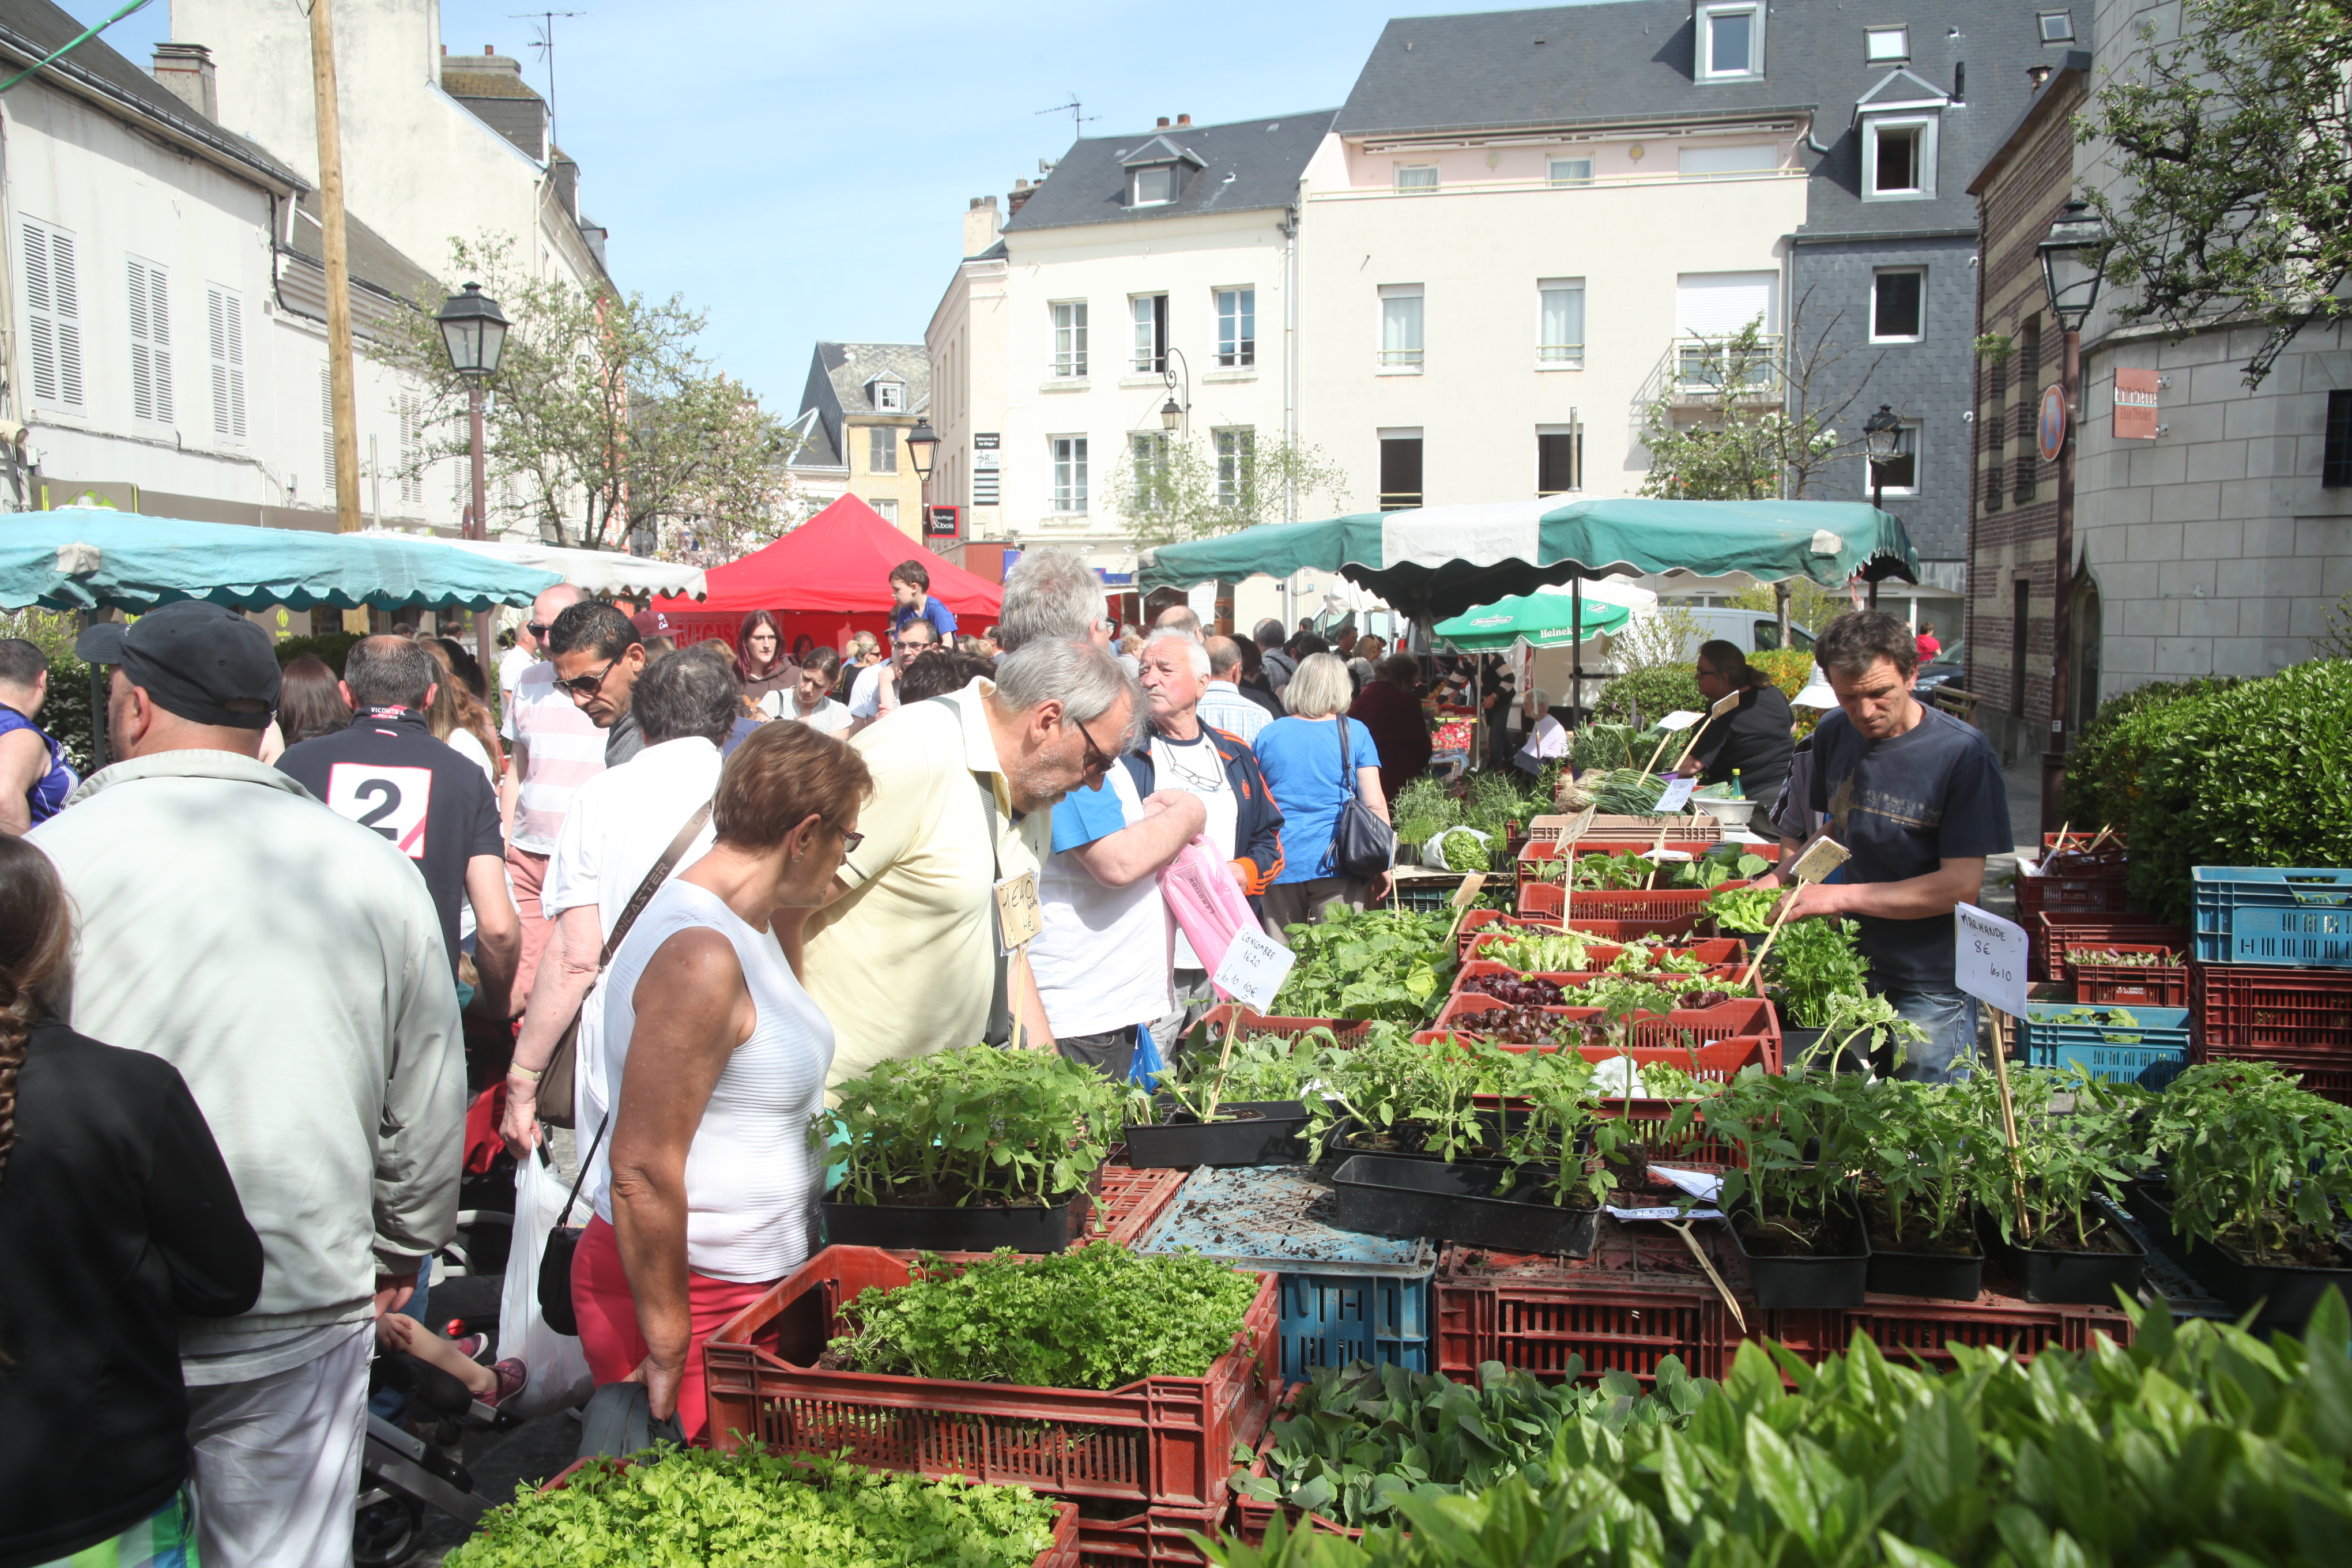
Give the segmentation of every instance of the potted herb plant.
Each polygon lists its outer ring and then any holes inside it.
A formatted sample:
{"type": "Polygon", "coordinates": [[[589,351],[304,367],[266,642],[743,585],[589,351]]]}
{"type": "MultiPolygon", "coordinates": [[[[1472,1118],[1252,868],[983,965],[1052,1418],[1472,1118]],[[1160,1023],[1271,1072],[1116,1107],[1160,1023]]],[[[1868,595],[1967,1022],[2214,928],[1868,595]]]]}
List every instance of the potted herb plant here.
{"type": "Polygon", "coordinates": [[[1959,1089],[1984,1146],[1974,1169],[1977,1207],[1986,1237],[2031,1302],[2113,1305],[2118,1288],[2128,1297],[2137,1294],[2145,1270],[2146,1251],[2121,1221],[2116,1209],[2125,1189],[2145,1164],[2148,1134],[2142,1113],[2151,1097],[2135,1087],[2096,1079],[2078,1065],[2063,1072],[2011,1065],[2008,1075],[2020,1149],[2013,1167],[2003,1148],[1997,1086],[1993,1073],[1979,1067],[1959,1089]]]}
{"type": "MultiPolygon", "coordinates": [[[[1763,1308],[1828,1308],[1859,1306],[1867,1289],[1871,1246],[1853,1192],[1853,1173],[1866,1166],[1876,1122],[1871,1086],[1854,1075],[1775,1076],[1752,1068],[1742,1071],[1704,1105],[1706,1129],[1730,1138],[1745,1154],[1744,1163],[1725,1173],[1721,1198],[1724,1214],[1763,1308]]],[[[1679,1107],[1673,1125],[1677,1133],[1695,1132],[1697,1106],[1679,1107]]]]}
{"type": "Polygon", "coordinates": [[[1137,1168],[1251,1165],[1289,1159],[1304,1152],[1297,1144],[1310,1117],[1301,1097],[1304,1085],[1315,1079],[1324,1052],[1336,1047],[1336,1038],[1327,1026],[1291,1038],[1265,1033],[1237,1040],[1229,1033],[1216,1060],[1184,1073],[1162,1075],[1159,1102],[1136,1097],[1148,1121],[1130,1121],[1124,1129],[1130,1161],[1137,1168]]]}
{"type": "Polygon", "coordinates": [[[1780,1012],[1784,1052],[1792,1059],[1801,1059],[1821,1037],[1832,1002],[1839,996],[1864,997],[1866,994],[1867,968],[1856,946],[1860,927],[1853,921],[1815,919],[1792,921],[1784,925],[1767,963],[1769,989],[1780,1012]]]}
{"type": "Polygon", "coordinates": [[[1099,1074],[1049,1053],[973,1047],[885,1063],[836,1088],[837,1104],[815,1117],[811,1139],[835,1143],[843,1175],[820,1208],[828,1242],[901,1249],[1059,1251],[1081,1232],[1088,1185],[1121,1119],[1122,1091],[1099,1074]]]}
{"type": "Polygon", "coordinates": [[[2270,1063],[2226,1061],[2191,1067],[2153,1100],[2152,1142],[2163,1165],[2163,1179],[2134,1188],[2133,1205],[2160,1240],[2235,1311],[2260,1306],[2260,1321],[2278,1327],[2304,1323],[2330,1285],[2352,1294],[2352,1257],[2337,1230],[2352,1195],[2352,1110],[2301,1089],[2298,1079],[2270,1063]]]}
{"type": "Polygon", "coordinates": [[[1875,1292],[1972,1301],[1980,1293],[1985,1258],[1977,1238],[1973,1195],[1979,1161],[1986,1155],[1984,1131],[1958,1087],[1888,1079],[1876,1085],[1873,1097],[1874,1129],[1859,1188],[1870,1239],[1869,1289],[1875,1292]]]}

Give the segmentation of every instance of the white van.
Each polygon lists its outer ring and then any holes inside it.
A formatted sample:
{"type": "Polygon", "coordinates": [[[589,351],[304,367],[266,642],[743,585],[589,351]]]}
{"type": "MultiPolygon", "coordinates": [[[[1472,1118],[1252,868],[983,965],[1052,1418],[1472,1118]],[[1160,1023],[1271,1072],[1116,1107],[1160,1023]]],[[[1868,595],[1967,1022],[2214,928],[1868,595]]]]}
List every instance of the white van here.
{"type": "MultiPolygon", "coordinates": [[[[1683,651],[1685,659],[1695,659],[1698,645],[1710,640],[1730,641],[1744,653],[1777,649],[1780,646],[1778,617],[1769,613],[1730,608],[1698,608],[1673,605],[1670,601],[1662,601],[1660,609],[1679,609],[1692,619],[1697,628],[1683,651]]],[[[1790,640],[1797,650],[1811,650],[1815,638],[1810,630],[1792,621],[1790,626],[1790,640]]]]}

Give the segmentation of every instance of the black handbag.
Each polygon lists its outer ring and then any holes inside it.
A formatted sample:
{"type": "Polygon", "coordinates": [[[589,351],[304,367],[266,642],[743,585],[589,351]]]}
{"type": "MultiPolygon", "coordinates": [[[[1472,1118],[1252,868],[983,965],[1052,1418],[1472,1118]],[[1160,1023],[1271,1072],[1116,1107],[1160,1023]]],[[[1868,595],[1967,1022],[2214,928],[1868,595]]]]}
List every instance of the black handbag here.
{"type": "Polygon", "coordinates": [[[1392,867],[1396,839],[1391,825],[1382,820],[1364,804],[1351,762],[1348,716],[1343,713],[1334,716],[1339,733],[1344,798],[1321,868],[1323,873],[1367,879],[1388,871],[1392,867]]]}
{"type": "MultiPolygon", "coordinates": [[[[585,1226],[572,1227],[567,1223],[612,1117],[608,1110],[585,1156],[582,1159],[579,1172],[563,1209],[546,1237],[536,1281],[537,1299],[545,1322],[559,1334],[576,1338],[579,1329],[570,1287],[575,1251],[585,1226]]],[[[541,1157],[546,1159],[544,1143],[541,1145],[541,1157]]]]}

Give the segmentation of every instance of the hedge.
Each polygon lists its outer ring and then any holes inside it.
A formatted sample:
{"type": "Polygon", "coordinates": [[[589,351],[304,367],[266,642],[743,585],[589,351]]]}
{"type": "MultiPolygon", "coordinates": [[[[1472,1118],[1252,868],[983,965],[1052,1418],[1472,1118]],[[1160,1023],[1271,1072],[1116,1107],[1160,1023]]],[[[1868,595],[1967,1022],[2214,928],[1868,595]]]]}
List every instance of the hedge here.
{"type": "MultiPolygon", "coordinates": [[[[1811,680],[1815,662],[1811,653],[1795,649],[1775,649],[1749,652],[1746,661],[1750,667],[1769,677],[1774,686],[1793,703],[1811,680]]],[[[1822,715],[1818,710],[1796,709],[1794,734],[1801,737],[1811,732],[1822,715]]]]}
{"type": "Polygon", "coordinates": [[[341,678],[348,650],[366,634],[338,630],[304,637],[286,638],[275,644],[273,650],[281,667],[302,656],[309,655],[320,658],[341,678]]]}
{"type": "Polygon", "coordinates": [[[2122,829],[2130,824],[2149,757],[2185,717],[2189,707],[2236,684],[2231,679],[2202,679],[2179,682],[2152,682],[2103,701],[2095,719],[2080,732],[2069,755],[2064,814],[2068,820],[2092,829],[2110,826],[2122,829]]]}
{"type": "MultiPolygon", "coordinates": [[[[50,657],[47,698],[36,721],[62,743],[68,763],[84,778],[93,772],[96,753],[90,688],[91,668],[68,653],[58,653],[50,657]]],[[[100,670],[101,679],[108,679],[108,671],[100,670]]]]}
{"type": "Polygon", "coordinates": [[[1622,722],[1643,728],[1669,711],[1704,710],[1705,700],[1687,663],[1676,662],[1634,670],[1610,679],[1593,705],[1594,718],[1602,721],[1622,722]]]}

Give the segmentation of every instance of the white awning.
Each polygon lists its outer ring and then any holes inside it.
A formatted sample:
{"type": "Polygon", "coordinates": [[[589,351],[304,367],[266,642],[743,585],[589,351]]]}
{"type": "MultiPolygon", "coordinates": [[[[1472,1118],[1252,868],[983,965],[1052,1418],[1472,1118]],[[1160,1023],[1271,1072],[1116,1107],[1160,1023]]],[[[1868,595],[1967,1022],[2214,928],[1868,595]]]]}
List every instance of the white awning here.
{"type": "Polygon", "coordinates": [[[702,569],[618,552],[567,548],[521,542],[436,539],[437,542],[561,574],[566,582],[596,595],[688,595],[699,600],[709,595],[706,575],[702,569]]]}

